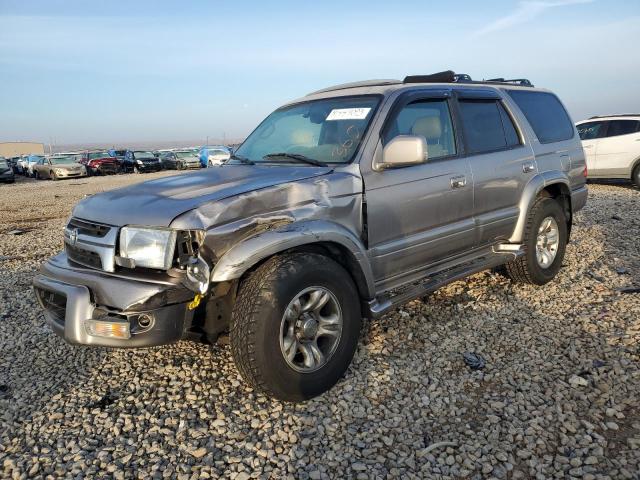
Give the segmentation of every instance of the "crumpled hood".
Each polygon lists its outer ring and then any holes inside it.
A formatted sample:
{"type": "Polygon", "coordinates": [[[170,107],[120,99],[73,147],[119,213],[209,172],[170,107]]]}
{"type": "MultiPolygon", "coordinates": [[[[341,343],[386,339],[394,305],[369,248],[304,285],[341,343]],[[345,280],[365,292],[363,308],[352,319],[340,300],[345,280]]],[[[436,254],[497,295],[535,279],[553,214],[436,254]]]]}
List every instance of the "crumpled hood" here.
{"type": "Polygon", "coordinates": [[[330,172],[331,168],[306,166],[260,166],[228,165],[221,167],[204,169],[196,172],[161,178],[98,194],[86,198],[76,205],[73,211],[73,216],[78,218],[116,226],[137,225],[168,227],[174,218],[201,205],[262,188],[324,175],[330,172]]]}

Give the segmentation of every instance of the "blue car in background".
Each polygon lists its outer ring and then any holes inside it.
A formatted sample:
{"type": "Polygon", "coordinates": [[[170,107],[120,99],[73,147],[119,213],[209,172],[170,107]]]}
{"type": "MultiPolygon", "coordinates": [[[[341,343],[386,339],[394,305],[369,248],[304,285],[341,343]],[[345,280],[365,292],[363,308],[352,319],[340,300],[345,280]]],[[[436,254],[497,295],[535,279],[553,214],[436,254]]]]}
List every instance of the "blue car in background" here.
{"type": "Polygon", "coordinates": [[[231,151],[228,147],[221,145],[211,145],[209,146],[203,146],[199,151],[200,162],[203,167],[219,166],[227,162],[231,156],[231,151]]]}

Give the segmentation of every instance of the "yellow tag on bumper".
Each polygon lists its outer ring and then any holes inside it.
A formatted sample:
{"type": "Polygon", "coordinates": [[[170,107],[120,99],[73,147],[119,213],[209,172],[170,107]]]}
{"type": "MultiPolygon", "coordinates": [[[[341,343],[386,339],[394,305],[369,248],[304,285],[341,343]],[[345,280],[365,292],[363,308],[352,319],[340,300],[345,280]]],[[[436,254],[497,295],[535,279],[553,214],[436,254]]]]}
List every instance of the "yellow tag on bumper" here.
{"type": "Polygon", "coordinates": [[[188,304],[188,308],[189,310],[193,310],[198,307],[203,297],[204,296],[200,294],[196,294],[193,300],[188,304]]]}

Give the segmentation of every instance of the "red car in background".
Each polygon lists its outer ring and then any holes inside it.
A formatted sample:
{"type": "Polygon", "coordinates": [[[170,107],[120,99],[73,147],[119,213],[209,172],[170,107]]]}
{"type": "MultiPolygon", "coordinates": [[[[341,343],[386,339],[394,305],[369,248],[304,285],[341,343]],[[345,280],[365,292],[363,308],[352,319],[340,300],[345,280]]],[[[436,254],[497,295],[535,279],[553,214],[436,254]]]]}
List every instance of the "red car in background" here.
{"type": "Polygon", "coordinates": [[[116,159],[110,156],[107,151],[88,151],[83,153],[79,162],[86,167],[88,175],[105,175],[118,173],[119,169],[119,166],[116,159]]]}

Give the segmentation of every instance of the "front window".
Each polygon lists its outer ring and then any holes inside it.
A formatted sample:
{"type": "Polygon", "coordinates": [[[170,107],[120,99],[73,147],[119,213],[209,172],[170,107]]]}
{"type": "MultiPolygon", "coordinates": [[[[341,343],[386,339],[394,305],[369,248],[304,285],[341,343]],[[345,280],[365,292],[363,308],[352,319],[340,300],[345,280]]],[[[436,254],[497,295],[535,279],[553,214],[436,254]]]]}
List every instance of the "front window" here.
{"type": "Polygon", "coordinates": [[[147,159],[153,159],[157,158],[152,154],[154,153],[147,151],[135,151],[134,154],[135,158],[140,160],[147,159]]]}
{"type": "Polygon", "coordinates": [[[68,164],[72,164],[76,163],[76,161],[74,157],[66,156],[62,156],[64,157],[50,157],[49,162],[53,165],[68,164]]]}
{"type": "Polygon", "coordinates": [[[109,152],[93,152],[88,154],[88,159],[91,160],[99,158],[107,158],[111,156],[107,153],[109,152]]]}
{"type": "Polygon", "coordinates": [[[272,155],[284,153],[303,156],[313,160],[329,164],[347,163],[352,160],[370,123],[379,100],[377,96],[362,96],[360,97],[344,97],[305,102],[277,110],[267,117],[236,151],[236,156],[250,160],[256,163],[291,162],[290,158],[272,155]]]}
{"type": "Polygon", "coordinates": [[[8,165],[5,159],[1,158],[0,159],[0,168],[7,168],[8,166],[8,165]]]}

